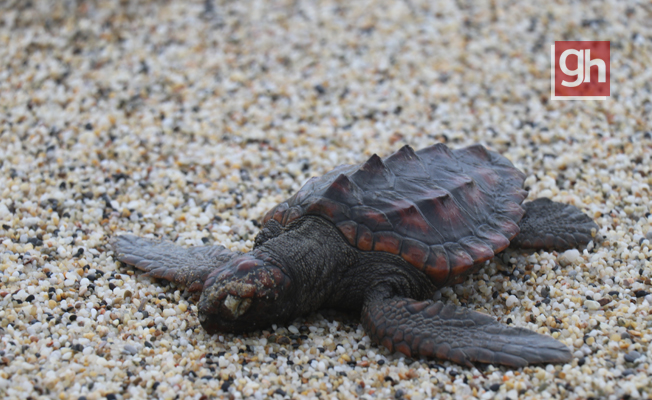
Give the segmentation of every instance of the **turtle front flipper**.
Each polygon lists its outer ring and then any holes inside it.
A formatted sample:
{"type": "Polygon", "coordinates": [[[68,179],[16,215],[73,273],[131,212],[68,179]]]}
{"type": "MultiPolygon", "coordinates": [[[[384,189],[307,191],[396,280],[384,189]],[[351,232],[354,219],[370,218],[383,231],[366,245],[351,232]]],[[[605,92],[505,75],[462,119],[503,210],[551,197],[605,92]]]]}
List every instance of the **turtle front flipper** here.
{"type": "Polygon", "coordinates": [[[515,248],[542,250],[565,250],[571,248],[576,248],[589,243],[598,227],[592,219],[574,206],[553,201],[547,198],[540,198],[522,205],[525,210],[525,214],[519,223],[520,233],[512,240],[510,245],[515,248]]]}
{"type": "Polygon", "coordinates": [[[391,351],[398,351],[409,357],[425,357],[449,360],[472,368],[474,362],[505,365],[511,367],[521,367],[537,363],[548,363],[567,362],[572,358],[569,349],[559,341],[523,328],[504,326],[490,316],[452,305],[445,305],[441,302],[421,301],[398,297],[386,298],[376,297],[364,303],[362,314],[362,322],[366,331],[372,339],[386,347],[391,351]]]}
{"type": "Polygon", "coordinates": [[[201,291],[208,276],[218,268],[241,253],[229,251],[224,246],[206,246],[186,248],[178,246],[168,241],[162,241],[143,238],[131,235],[122,235],[112,239],[111,243],[116,259],[139,269],[147,272],[146,276],[169,280],[185,287],[187,292],[194,292],[201,291]]]}

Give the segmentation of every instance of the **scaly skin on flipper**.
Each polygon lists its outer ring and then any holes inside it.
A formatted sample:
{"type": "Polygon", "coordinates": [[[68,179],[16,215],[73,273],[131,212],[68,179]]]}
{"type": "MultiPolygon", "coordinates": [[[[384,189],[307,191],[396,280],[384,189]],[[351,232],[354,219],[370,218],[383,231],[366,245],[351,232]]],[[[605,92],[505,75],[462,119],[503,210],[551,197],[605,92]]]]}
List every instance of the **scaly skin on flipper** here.
{"type": "Polygon", "coordinates": [[[364,327],[374,341],[407,355],[442,358],[469,366],[474,362],[494,363],[517,367],[534,363],[567,362],[571,353],[561,342],[522,328],[503,326],[487,315],[430,301],[438,287],[452,285],[477,269],[512,242],[514,247],[561,250],[589,243],[598,227],[575,207],[542,199],[521,205],[526,193],[522,188],[525,176],[503,157],[478,145],[452,151],[443,145],[436,145],[414,152],[408,145],[384,160],[375,155],[363,164],[338,167],[323,177],[312,179],[297,193],[268,212],[251,253],[232,253],[218,245],[186,249],[171,244],[126,235],[114,238],[113,247],[117,259],[146,271],[152,276],[167,279],[201,292],[199,320],[208,332],[245,332],[287,322],[321,308],[333,308],[361,312],[364,327]]]}
{"type": "Polygon", "coordinates": [[[366,302],[362,312],[362,323],[371,338],[392,351],[398,351],[409,357],[434,357],[444,360],[448,360],[471,367],[473,362],[506,365],[512,367],[522,367],[529,364],[567,362],[571,359],[571,353],[565,345],[554,339],[523,328],[504,326],[490,316],[452,305],[445,305],[441,302],[423,301],[395,297],[387,299],[376,299],[366,302]]]}
{"type": "Polygon", "coordinates": [[[171,242],[138,237],[131,235],[122,235],[112,238],[111,244],[116,254],[116,259],[139,269],[147,272],[146,276],[150,276],[161,279],[165,279],[185,287],[188,292],[197,292],[201,291],[208,276],[221,266],[240,254],[229,251],[223,246],[208,246],[185,248],[175,245],[171,242]]]}
{"type": "Polygon", "coordinates": [[[562,203],[554,202],[547,198],[540,198],[522,205],[526,211],[519,224],[520,232],[512,241],[510,246],[514,248],[552,250],[564,250],[581,246],[592,240],[592,231],[597,233],[598,227],[593,220],[574,206],[562,203]]]}

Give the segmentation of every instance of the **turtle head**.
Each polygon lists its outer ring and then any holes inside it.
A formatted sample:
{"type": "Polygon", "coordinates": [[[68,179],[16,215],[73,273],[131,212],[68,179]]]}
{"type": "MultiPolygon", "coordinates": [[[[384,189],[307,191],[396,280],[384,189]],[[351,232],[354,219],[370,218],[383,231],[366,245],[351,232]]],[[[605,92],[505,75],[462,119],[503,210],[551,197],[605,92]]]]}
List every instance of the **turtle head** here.
{"type": "Polygon", "coordinates": [[[230,260],[229,264],[209,275],[205,283],[199,304],[199,319],[205,330],[210,333],[223,332],[239,332],[250,331],[264,328],[272,324],[285,321],[293,317],[294,308],[290,299],[291,295],[289,290],[290,278],[278,267],[259,259],[248,253],[230,260]]]}

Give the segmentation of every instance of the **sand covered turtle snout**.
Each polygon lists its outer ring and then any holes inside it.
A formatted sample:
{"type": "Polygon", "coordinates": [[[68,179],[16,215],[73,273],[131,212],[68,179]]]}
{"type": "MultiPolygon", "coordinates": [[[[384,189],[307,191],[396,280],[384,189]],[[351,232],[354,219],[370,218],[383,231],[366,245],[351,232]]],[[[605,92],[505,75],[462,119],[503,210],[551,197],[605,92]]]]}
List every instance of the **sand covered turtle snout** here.
{"type": "Polygon", "coordinates": [[[229,267],[209,276],[206,280],[199,304],[199,318],[202,325],[208,332],[224,331],[233,332],[249,331],[262,328],[276,322],[280,319],[289,319],[293,317],[291,304],[288,299],[289,295],[290,279],[281,269],[266,262],[246,254],[234,259],[229,267]],[[278,306],[283,302],[287,302],[288,306],[278,306]]]}

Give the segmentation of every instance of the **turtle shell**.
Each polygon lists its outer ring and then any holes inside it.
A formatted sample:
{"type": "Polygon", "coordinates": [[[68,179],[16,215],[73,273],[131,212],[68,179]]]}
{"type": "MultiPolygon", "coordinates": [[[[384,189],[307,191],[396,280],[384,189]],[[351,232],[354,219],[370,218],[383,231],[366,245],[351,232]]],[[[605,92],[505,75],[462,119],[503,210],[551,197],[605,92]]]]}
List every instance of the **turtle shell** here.
{"type": "Polygon", "coordinates": [[[296,194],[272,209],[264,216],[263,224],[273,218],[284,227],[303,215],[317,215],[332,221],[351,244],[362,251],[382,251],[401,256],[407,262],[426,273],[436,285],[443,285],[472,271],[473,266],[489,259],[509,245],[510,241],[520,231],[517,224],[524,214],[521,204],[528,193],[522,189],[525,175],[504,157],[479,145],[453,150],[441,143],[415,152],[407,145],[383,160],[375,154],[361,165],[342,165],[321,177],[310,179],[296,194]]]}

